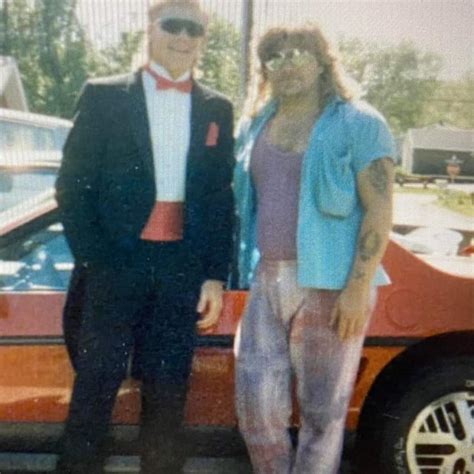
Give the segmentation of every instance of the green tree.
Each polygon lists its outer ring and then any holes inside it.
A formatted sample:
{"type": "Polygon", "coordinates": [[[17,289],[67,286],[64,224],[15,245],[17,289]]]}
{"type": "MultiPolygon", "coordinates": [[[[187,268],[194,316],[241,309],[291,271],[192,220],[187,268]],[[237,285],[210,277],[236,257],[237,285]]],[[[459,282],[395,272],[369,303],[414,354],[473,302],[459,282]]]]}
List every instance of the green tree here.
{"type": "Polygon", "coordinates": [[[201,81],[208,86],[221,92],[230,98],[234,104],[239,104],[241,100],[239,86],[240,88],[240,68],[241,64],[240,45],[240,37],[239,33],[233,25],[214,17],[210,23],[209,28],[207,46],[198,66],[198,76],[201,81]]]}
{"type": "Polygon", "coordinates": [[[395,132],[402,132],[410,128],[418,126],[422,122],[425,106],[439,87],[440,83],[438,77],[442,64],[439,56],[429,52],[421,52],[410,42],[403,42],[397,45],[384,47],[374,43],[363,42],[359,39],[341,39],[339,46],[344,63],[348,72],[361,86],[364,98],[383,113],[395,132]]]}
{"type": "Polygon", "coordinates": [[[91,49],[89,54],[88,71],[90,77],[99,77],[128,72],[132,65],[135,56],[143,43],[144,33],[142,30],[137,32],[122,32],[118,44],[106,47],[99,50],[91,49]]]}
{"type": "MultiPolygon", "coordinates": [[[[42,113],[70,117],[73,111],[73,106],[81,86],[87,78],[120,73],[128,71],[143,39],[144,32],[124,32],[117,44],[101,49],[95,48],[93,42],[87,38],[76,16],[76,0],[0,0],[0,54],[13,56],[17,60],[24,84],[31,110],[42,113]]],[[[231,24],[215,18],[210,22],[208,44],[199,66],[202,82],[224,93],[237,103],[239,99],[239,78],[240,56],[239,33],[231,24]]]]}
{"type": "Polygon", "coordinates": [[[76,17],[76,0],[3,0],[0,4],[0,54],[13,56],[17,60],[31,110],[42,113],[70,117],[73,111],[73,105],[81,86],[88,76],[95,76],[105,72],[109,74],[127,71],[131,64],[133,56],[143,35],[142,32],[123,34],[118,45],[98,52],[86,38],[83,30],[76,17]]]}
{"type": "Polygon", "coordinates": [[[423,125],[429,125],[435,123],[442,123],[455,126],[462,128],[474,128],[474,71],[465,74],[461,79],[440,82],[439,86],[435,94],[426,102],[423,113],[422,119],[423,125]]]}

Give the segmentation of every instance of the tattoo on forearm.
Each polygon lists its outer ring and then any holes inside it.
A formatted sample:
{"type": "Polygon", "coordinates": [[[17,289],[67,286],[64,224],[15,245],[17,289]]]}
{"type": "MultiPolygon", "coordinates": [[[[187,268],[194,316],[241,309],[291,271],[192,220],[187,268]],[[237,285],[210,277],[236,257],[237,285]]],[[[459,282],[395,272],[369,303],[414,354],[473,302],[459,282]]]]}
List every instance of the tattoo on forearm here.
{"type": "Polygon", "coordinates": [[[386,171],[385,165],[382,159],[378,159],[371,164],[368,169],[369,175],[369,179],[372,186],[378,194],[385,196],[387,195],[389,187],[387,169],[386,171]]]}
{"type": "Polygon", "coordinates": [[[381,244],[381,237],[377,232],[373,230],[369,230],[363,235],[361,237],[359,241],[358,248],[360,259],[365,262],[371,259],[379,251],[381,244]]]}

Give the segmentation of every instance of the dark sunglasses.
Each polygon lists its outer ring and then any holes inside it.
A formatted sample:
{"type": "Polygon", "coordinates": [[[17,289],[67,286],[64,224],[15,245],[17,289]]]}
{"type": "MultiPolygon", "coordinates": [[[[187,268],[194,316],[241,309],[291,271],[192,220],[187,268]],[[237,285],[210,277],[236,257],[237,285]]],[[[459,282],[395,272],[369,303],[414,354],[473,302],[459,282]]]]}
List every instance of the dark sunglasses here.
{"type": "Polygon", "coordinates": [[[160,28],[164,31],[173,35],[179,35],[184,29],[187,35],[192,38],[196,38],[204,36],[205,32],[205,29],[203,25],[196,22],[190,20],[169,18],[171,19],[158,20],[156,23],[160,26],[160,28]]]}

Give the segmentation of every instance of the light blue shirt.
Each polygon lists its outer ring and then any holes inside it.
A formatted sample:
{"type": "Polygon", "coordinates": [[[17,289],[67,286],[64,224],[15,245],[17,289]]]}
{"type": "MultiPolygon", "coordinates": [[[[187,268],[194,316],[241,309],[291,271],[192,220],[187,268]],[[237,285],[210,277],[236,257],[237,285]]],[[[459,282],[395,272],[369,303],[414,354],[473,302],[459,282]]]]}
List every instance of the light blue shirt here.
{"type": "MultiPolygon", "coordinates": [[[[324,289],[341,289],[345,287],[354,261],[358,236],[364,212],[357,192],[356,175],[373,161],[379,158],[394,156],[393,139],[384,119],[378,112],[363,101],[352,102],[335,98],[328,103],[312,129],[303,159],[299,201],[297,233],[297,265],[299,286],[324,289]]],[[[243,124],[240,128],[236,144],[237,164],[234,177],[234,190],[236,197],[240,239],[238,261],[240,288],[249,287],[259,255],[256,245],[256,199],[250,173],[250,161],[254,145],[259,134],[276,111],[278,105],[273,101],[266,105],[254,119],[243,124]]],[[[378,267],[373,281],[373,285],[383,285],[390,282],[382,267],[378,267]]]]}

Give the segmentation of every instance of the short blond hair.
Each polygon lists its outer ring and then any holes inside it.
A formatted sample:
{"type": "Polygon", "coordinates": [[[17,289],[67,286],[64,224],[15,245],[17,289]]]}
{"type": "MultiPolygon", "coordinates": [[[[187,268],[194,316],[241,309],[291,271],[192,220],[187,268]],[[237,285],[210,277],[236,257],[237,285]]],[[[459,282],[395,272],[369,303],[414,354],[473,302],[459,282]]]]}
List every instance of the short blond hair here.
{"type": "Polygon", "coordinates": [[[207,18],[207,16],[202,7],[199,0],[158,0],[153,2],[148,11],[149,22],[151,22],[158,18],[163,10],[169,7],[182,7],[197,11],[204,17],[207,18]]]}

